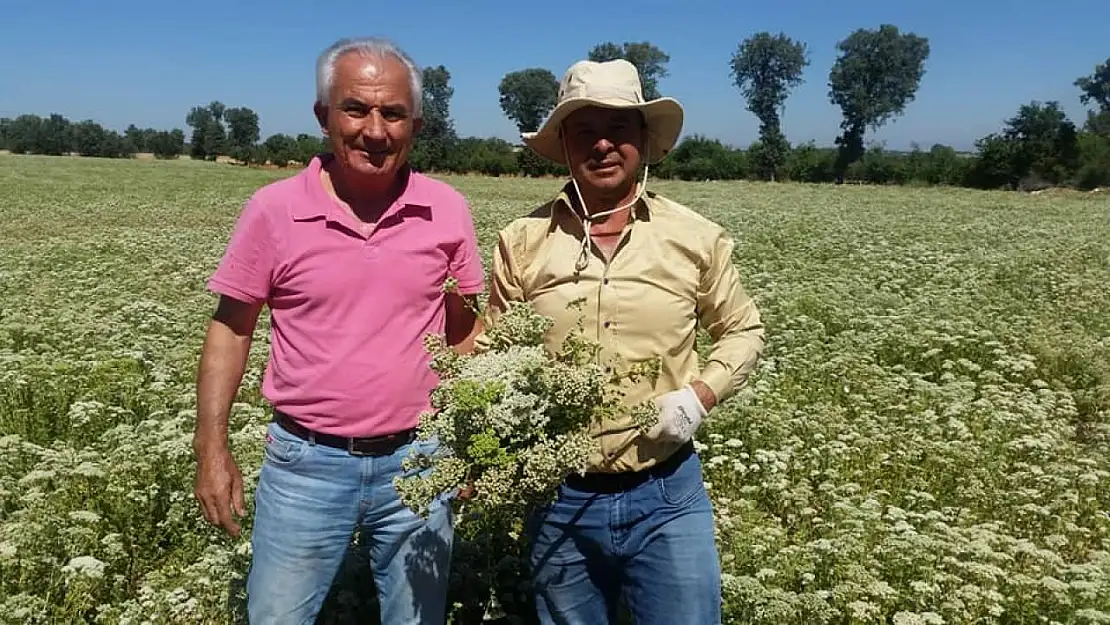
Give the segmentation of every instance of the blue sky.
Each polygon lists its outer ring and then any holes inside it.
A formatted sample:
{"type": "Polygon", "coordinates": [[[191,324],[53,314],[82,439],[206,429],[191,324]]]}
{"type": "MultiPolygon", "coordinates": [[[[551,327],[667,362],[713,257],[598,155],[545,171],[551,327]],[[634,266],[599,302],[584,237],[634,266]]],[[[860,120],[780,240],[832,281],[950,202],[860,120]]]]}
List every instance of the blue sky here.
{"type": "Polygon", "coordinates": [[[218,99],[230,106],[247,106],[260,113],[262,134],[316,132],[311,110],[316,54],[338,37],[369,34],[391,36],[424,65],[445,64],[452,74],[452,114],[460,134],[515,139],[515,128],[499,109],[497,86],[504,73],[533,66],[548,67],[558,76],[598,42],[651,41],[670,55],[669,75],[660,81],[660,90],[681,100],[687,111],[684,134],[707,134],[744,147],[757,137],[757,124],[729,77],[728,59],[741,40],[758,31],[784,32],[809,44],[811,64],[785,106],[784,130],[791,141],[830,144],[837,133],[840,113],[827,99],[827,78],[839,41],[858,27],[875,28],[884,21],[929,37],[932,51],[918,96],[902,117],[871,136],[896,149],[939,142],[970,150],[975,139],[998,128],[1022,103],[1058,99],[1075,121],[1085,118],[1073,81],[1110,55],[1106,26],[1110,21],[1110,3],[1105,0],[1061,0],[1053,9],[1048,2],[990,0],[856,1],[801,0],[757,3],[694,0],[661,2],[657,0],[513,3],[484,0],[331,3],[287,0],[245,1],[0,0],[0,116],[58,112],[74,120],[91,118],[120,131],[128,124],[188,130],[184,120],[189,107],[218,99]]]}

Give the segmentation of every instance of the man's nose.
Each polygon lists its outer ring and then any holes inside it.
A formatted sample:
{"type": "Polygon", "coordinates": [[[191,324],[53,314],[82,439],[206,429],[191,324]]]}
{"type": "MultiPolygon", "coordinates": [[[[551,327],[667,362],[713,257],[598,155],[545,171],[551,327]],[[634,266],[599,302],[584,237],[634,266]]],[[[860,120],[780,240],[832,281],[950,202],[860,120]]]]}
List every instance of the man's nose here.
{"type": "Polygon", "coordinates": [[[599,137],[594,143],[594,150],[601,154],[605,154],[614,149],[615,143],[611,141],[606,137],[599,137]]]}
{"type": "Polygon", "coordinates": [[[385,121],[380,113],[375,108],[368,115],[363,126],[362,131],[365,137],[372,140],[383,140],[386,136],[386,126],[385,121]]]}

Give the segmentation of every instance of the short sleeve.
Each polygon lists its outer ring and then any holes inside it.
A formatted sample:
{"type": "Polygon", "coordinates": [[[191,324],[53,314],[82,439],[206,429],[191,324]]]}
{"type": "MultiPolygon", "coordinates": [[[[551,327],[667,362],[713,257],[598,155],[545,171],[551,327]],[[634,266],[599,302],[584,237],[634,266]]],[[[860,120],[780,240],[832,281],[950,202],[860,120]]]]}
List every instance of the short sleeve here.
{"type": "Polygon", "coordinates": [[[454,277],[457,281],[459,292],[466,295],[480,294],[484,289],[485,277],[472,215],[468,202],[463,201],[459,216],[460,234],[460,241],[449,263],[450,276],[454,277]]]}
{"type": "Polygon", "coordinates": [[[268,301],[271,290],[271,282],[276,262],[275,243],[267,203],[256,194],[245,205],[238,219],[220,263],[208,282],[208,290],[242,301],[253,304],[268,301]]]}

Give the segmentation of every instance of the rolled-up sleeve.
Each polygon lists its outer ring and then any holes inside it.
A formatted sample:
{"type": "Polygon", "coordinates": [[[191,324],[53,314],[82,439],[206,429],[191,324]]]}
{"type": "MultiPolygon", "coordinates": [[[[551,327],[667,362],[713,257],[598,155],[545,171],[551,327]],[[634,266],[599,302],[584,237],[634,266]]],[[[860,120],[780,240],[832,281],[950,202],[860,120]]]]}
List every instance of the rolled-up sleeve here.
{"type": "Polygon", "coordinates": [[[756,304],[743,287],[739,274],[732,261],[734,243],[726,231],[720,231],[713,240],[707,263],[701,274],[697,295],[698,316],[701,324],[713,340],[714,344],[699,377],[716,395],[718,402],[724,401],[745,385],[750,374],[754,371],[765,344],[764,329],[756,304]]]}

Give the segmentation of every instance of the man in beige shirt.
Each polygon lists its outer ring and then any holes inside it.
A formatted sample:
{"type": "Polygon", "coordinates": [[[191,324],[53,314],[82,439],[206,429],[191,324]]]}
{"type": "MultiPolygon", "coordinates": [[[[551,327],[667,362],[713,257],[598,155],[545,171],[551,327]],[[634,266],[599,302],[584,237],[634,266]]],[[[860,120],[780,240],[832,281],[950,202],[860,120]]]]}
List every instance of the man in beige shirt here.
{"type": "Polygon", "coordinates": [[[539,155],[569,167],[572,177],[554,199],[501,230],[493,261],[487,324],[495,322],[507,301],[526,301],[555,322],[545,340],[555,350],[571,330],[580,326],[601,346],[601,359],[614,368],[659,357],[662,367],[657,380],[632,387],[625,395],[629,404],[655,399],[660,421],[646,436],[639,432],[630,418],[608,420],[595,428],[601,447],[586,476],[571,476],[561,485],[556,501],[540,510],[530,524],[531,556],[538,612],[543,623],[596,624],[612,622],[623,598],[638,624],[714,624],[720,622],[720,574],[712,510],[691,438],[711,410],[745,384],[765,345],[760,315],[731,261],[734,245],[727,231],[685,206],[646,190],[637,180],[639,169],[658,162],[674,147],[681,130],[684,110],[673,98],[644,102],[639,74],[630,62],[620,60],[602,63],[583,61],[571,66],[561,81],[558,105],[540,130],[523,136],[526,144],[539,155]],[[715,342],[706,362],[700,368],[694,342],[700,325],[715,342]]]}

